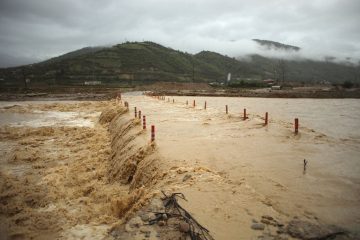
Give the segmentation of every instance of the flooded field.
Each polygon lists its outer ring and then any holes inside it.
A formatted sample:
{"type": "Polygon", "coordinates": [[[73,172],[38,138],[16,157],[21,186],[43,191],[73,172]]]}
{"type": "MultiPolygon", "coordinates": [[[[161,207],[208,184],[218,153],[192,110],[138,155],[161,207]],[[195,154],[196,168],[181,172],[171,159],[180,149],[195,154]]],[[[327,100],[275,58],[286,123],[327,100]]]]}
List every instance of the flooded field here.
{"type": "MultiPolygon", "coordinates": [[[[335,225],[359,235],[360,220],[360,101],[351,99],[341,100],[283,99],[191,97],[167,97],[161,100],[137,93],[123,94],[122,102],[4,102],[0,103],[1,194],[0,198],[1,230],[13,237],[43,239],[51,238],[72,239],[84,238],[99,239],[142,239],[143,235],[133,234],[133,238],[116,237],[111,230],[136,214],[151,198],[160,194],[160,190],[184,193],[188,201],[179,201],[202,225],[208,228],[215,239],[302,239],[279,232],[290,220],[299,219],[316,224],[335,225]],[[141,120],[134,120],[134,106],[146,116],[147,130],[142,130],[141,120]],[[299,133],[294,135],[293,122],[295,117],[299,118],[300,124],[299,133]],[[156,128],[155,144],[150,144],[150,125],[156,128]],[[259,230],[252,228],[253,223],[265,223],[265,229],[259,230]],[[129,112],[124,112],[123,100],[130,103],[129,112]],[[269,112],[269,124],[264,126],[264,113],[269,112]],[[116,109],[115,114],[105,114],[108,109],[116,109]],[[271,224],[265,219],[276,219],[277,224],[271,224]],[[243,108],[247,110],[247,120],[243,119],[243,108]],[[100,115],[109,121],[99,122],[100,115]],[[308,162],[304,169],[304,158],[308,162]],[[224,112],[227,104],[229,113],[224,112]]],[[[150,235],[150,239],[168,239],[157,230],[158,234],[150,235]]]]}
{"type": "Polygon", "coordinates": [[[157,142],[165,159],[180,167],[196,165],[210,169],[226,179],[224,184],[223,179],[203,185],[196,181],[192,187],[184,189],[193,206],[188,206],[200,216],[200,221],[214,231],[218,239],[233,239],[240,234],[244,234],[249,224],[246,219],[253,218],[262,211],[289,217],[300,216],[307,218],[319,219],[327,223],[341,225],[358,232],[360,224],[360,104],[360,100],[270,99],[252,98],[166,97],[165,101],[130,95],[125,97],[130,103],[131,112],[135,106],[147,116],[148,121],[157,127],[157,142]],[[294,135],[293,122],[295,117],[299,117],[300,123],[299,135],[294,135]],[[269,112],[269,126],[263,126],[265,112],[269,112]],[[243,108],[247,109],[249,119],[243,120],[243,108]],[[304,172],[303,159],[309,161],[304,172]],[[228,105],[229,114],[225,114],[225,105],[228,105]],[[243,196],[245,191],[249,191],[248,199],[243,196]],[[254,201],[262,203],[251,207],[254,201]],[[197,107],[192,107],[194,99],[197,107]],[[205,100],[208,108],[204,110],[205,100]]]}

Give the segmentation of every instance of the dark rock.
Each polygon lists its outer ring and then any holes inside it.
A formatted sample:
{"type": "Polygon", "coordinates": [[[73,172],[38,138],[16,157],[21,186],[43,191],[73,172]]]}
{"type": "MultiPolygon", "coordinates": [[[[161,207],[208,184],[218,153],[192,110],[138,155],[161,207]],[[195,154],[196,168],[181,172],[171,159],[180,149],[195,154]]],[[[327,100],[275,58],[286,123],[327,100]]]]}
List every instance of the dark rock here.
{"type": "Polygon", "coordinates": [[[295,238],[298,238],[308,240],[323,240],[335,238],[337,235],[341,235],[346,233],[344,230],[339,228],[340,227],[332,226],[318,225],[306,221],[295,219],[289,222],[286,228],[286,232],[291,236],[295,238]]]}
{"type": "Polygon", "coordinates": [[[180,231],[185,233],[189,232],[190,228],[189,224],[185,222],[181,222],[179,225],[179,229],[180,231]]]}
{"type": "Polygon", "coordinates": [[[265,226],[264,224],[260,223],[253,223],[251,226],[252,229],[257,230],[264,230],[265,226]]]}
{"type": "Polygon", "coordinates": [[[261,219],[261,223],[263,223],[269,225],[270,223],[271,222],[267,219],[261,219]]]}
{"type": "Polygon", "coordinates": [[[266,219],[272,221],[270,220],[274,220],[274,218],[268,215],[264,215],[263,214],[262,219],[266,219]]]}
{"type": "Polygon", "coordinates": [[[272,217],[267,215],[263,215],[265,216],[262,216],[261,222],[267,225],[271,225],[276,227],[278,224],[278,222],[272,217]]]}

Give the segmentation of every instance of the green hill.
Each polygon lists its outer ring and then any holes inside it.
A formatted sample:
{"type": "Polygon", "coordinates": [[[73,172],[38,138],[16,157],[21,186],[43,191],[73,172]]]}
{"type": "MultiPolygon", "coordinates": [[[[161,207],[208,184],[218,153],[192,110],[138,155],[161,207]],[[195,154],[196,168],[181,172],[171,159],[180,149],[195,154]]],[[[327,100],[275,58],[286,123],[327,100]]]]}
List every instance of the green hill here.
{"type": "Polygon", "coordinates": [[[359,66],[309,60],[282,60],[255,55],[251,55],[245,60],[232,58],[213,52],[203,51],[195,55],[168,48],[152,42],[128,42],[110,47],[85,48],[35,64],[18,67],[0,69],[1,86],[23,86],[26,78],[31,86],[81,85],[87,82],[99,82],[103,85],[124,86],[153,83],[157,81],[196,82],[204,82],[225,81],[227,73],[231,72],[233,81],[239,81],[245,79],[249,81],[271,78],[286,81],[291,81],[317,83],[326,81],[336,83],[347,81],[360,82],[359,66]]]}

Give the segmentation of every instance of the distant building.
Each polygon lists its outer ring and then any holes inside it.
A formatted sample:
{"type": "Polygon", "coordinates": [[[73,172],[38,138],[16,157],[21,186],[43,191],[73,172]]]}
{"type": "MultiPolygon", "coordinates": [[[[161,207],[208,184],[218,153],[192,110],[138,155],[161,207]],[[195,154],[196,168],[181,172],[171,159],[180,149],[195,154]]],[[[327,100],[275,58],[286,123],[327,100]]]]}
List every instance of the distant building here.
{"type": "Polygon", "coordinates": [[[100,85],[103,83],[100,81],[86,81],[85,80],[84,85],[100,85]]]}
{"type": "Polygon", "coordinates": [[[212,82],[208,84],[211,86],[222,86],[225,84],[222,82],[212,82]]]}
{"type": "Polygon", "coordinates": [[[281,86],[271,86],[271,89],[274,90],[281,90],[281,86]]]}
{"type": "Polygon", "coordinates": [[[227,78],[227,82],[230,82],[231,80],[231,73],[228,73],[227,78]]]}
{"type": "Polygon", "coordinates": [[[266,79],[262,81],[269,86],[271,86],[276,82],[272,79],[266,79]]]}

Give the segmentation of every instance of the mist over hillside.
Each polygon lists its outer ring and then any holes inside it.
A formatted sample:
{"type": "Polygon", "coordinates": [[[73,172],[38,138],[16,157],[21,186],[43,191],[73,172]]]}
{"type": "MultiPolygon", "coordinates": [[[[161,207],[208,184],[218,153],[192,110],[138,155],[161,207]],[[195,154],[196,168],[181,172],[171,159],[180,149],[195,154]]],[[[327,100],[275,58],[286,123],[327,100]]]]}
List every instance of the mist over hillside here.
{"type": "Polygon", "coordinates": [[[300,47],[284,44],[277,42],[268,40],[252,39],[253,41],[257,43],[261,46],[268,50],[272,49],[276,50],[291,51],[298,51],[301,49],[300,47]]]}
{"type": "MultiPolygon", "coordinates": [[[[232,81],[260,81],[266,79],[273,79],[279,82],[292,82],[314,84],[342,83],[348,81],[360,84],[360,75],[359,66],[350,62],[339,63],[332,59],[320,61],[302,58],[280,57],[268,57],[257,54],[250,54],[245,57],[236,58],[209,51],[202,51],[196,54],[192,54],[169,48],[153,42],[128,42],[108,47],[89,47],[80,49],[39,63],[19,67],[0,69],[1,85],[6,86],[22,85],[25,78],[34,85],[82,85],[86,82],[101,82],[101,84],[131,86],[141,84],[146,84],[161,81],[192,82],[224,82],[228,73],[232,74],[232,81]]],[[[271,41],[257,40],[262,45],[270,45],[273,52],[275,48],[283,52],[298,52],[301,48],[271,41]]]]}

